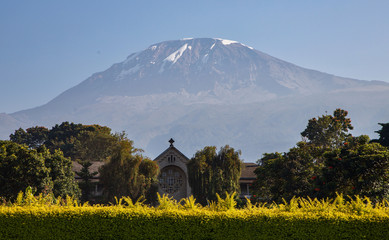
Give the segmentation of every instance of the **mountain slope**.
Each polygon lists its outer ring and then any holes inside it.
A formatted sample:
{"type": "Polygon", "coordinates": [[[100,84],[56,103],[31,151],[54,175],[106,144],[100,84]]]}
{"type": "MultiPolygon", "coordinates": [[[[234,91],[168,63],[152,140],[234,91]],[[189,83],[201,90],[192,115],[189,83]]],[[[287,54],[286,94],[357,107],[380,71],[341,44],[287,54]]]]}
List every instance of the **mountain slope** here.
{"type": "MultiPolygon", "coordinates": [[[[343,107],[348,110],[355,109],[354,114],[362,132],[371,134],[378,121],[386,121],[389,98],[389,84],[377,81],[364,81],[340,77],[303,68],[270,56],[238,42],[220,39],[202,38],[161,42],[139,52],[131,54],[125,61],[115,64],[105,71],[96,73],[78,85],[66,91],[43,106],[15,113],[10,116],[28,127],[35,125],[51,126],[62,121],[72,121],[86,124],[95,123],[106,125],[117,131],[125,130],[140,148],[144,148],[149,156],[156,156],[165,146],[164,142],[173,137],[189,157],[197,150],[206,145],[215,145],[220,146],[226,144],[242,149],[243,156],[254,160],[267,151],[285,151],[297,141],[309,118],[322,114],[328,110],[330,114],[336,107],[343,107]]],[[[1,123],[1,132],[12,132],[16,126],[1,123]]]]}

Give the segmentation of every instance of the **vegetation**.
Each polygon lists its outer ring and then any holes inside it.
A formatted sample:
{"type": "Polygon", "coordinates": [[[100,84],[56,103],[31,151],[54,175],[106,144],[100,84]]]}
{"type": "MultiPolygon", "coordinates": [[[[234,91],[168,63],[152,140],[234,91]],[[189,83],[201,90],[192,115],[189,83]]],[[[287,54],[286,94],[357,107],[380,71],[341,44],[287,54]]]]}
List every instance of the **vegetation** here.
{"type": "Polygon", "coordinates": [[[292,148],[286,153],[275,153],[265,154],[258,162],[260,166],[255,171],[257,178],[254,188],[258,197],[263,200],[281,202],[283,198],[289,200],[295,197],[305,196],[322,198],[335,197],[336,192],[349,195],[368,195],[372,200],[377,201],[388,198],[389,189],[389,150],[377,143],[369,143],[368,136],[353,137],[347,132],[352,129],[351,121],[347,116],[347,111],[336,109],[333,116],[327,115],[309,120],[307,127],[301,134],[304,141],[297,143],[296,147],[292,148]]]}
{"type": "MultiPolygon", "coordinates": [[[[99,161],[107,162],[101,170],[101,182],[104,188],[104,200],[107,202],[113,200],[113,196],[129,196],[136,200],[141,195],[150,199],[155,199],[155,184],[158,171],[158,167],[155,163],[139,154],[142,150],[133,148],[133,142],[128,139],[125,133],[112,134],[110,128],[98,125],[86,125],[64,122],[56,125],[50,130],[44,127],[34,127],[24,130],[20,128],[10,135],[10,138],[13,142],[27,145],[29,149],[48,148],[52,154],[57,155],[62,151],[64,156],[80,163],[82,167],[78,174],[82,180],[79,185],[82,191],[82,198],[83,202],[92,200],[90,194],[92,187],[91,179],[99,173],[89,171],[92,162],[99,161]]],[[[53,158],[50,164],[55,165],[59,158],[53,158]]],[[[63,194],[71,194],[64,190],[63,194]]],[[[19,187],[14,191],[20,191],[19,187]]],[[[72,179],[74,182],[74,173],[72,179]]],[[[57,182],[61,181],[59,177],[57,182]]]]}
{"type": "Polygon", "coordinates": [[[225,196],[225,193],[239,192],[240,188],[239,183],[240,173],[241,175],[242,162],[239,157],[241,151],[236,151],[227,145],[222,147],[218,153],[216,153],[216,147],[206,147],[202,150],[198,151],[188,163],[188,170],[189,184],[191,187],[193,195],[201,204],[206,205],[210,201],[214,201],[217,199],[217,195],[225,196]]]}
{"type": "MultiPolygon", "coordinates": [[[[93,161],[105,161],[104,165],[99,171],[104,190],[103,203],[114,202],[116,197],[126,196],[133,201],[142,197],[148,199],[148,203],[157,201],[157,177],[159,173],[158,164],[141,154],[142,150],[135,148],[132,141],[127,138],[125,132],[112,134],[110,128],[98,125],[86,125],[64,122],[49,129],[37,126],[24,130],[20,128],[10,135],[11,141],[0,141],[0,196],[15,200],[17,192],[29,186],[37,193],[48,193],[58,196],[72,195],[79,198],[81,189],[83,202],[91,201],[92,178],[99,173],[88,170],[93,161]],[[77,161],[83,168],[76,173],[82,179],[78,187],[74,180],[74,174],[71,170],[72,161],[77,161]]],[[[259,166],[255,171],[257,179],[253,187],[256,200],[280,203],[299,197],[324,199],[328,197],[335,198],[337,193],[348,195],[367,195],[374,203],[389,198],[389,123],[379,123],[383,128],[377,131],[379,138],[371,141],[364,135],[354,137],[349,132],[353,127],[347,111],[337,108],[332,115],[327,114],[309,120],[306,129],[301,133],[302,141],[285,153],[267,153],[258,161],[259,166]]],[[[213,146],[208,146],[195,153],[188,163],[188,180],[195,198],[203,205],[214,206],[217,201],[226,197],[235,192],[239,193],[239,181],[242,165],[240,153],[227,145],[218,150],[213,146]]],[[[186,199],[188,205],[194,203],[186,199]]]]}
{"type": "Polygon", "coordinates": [[[379,130],[375,132],[379,134],[379,139],[372,140],[372,142],[376,142],[382,145],[382,146],[389,147],[389,123],[379,123],[379,126],[380,124],[382,128],[379,130]]]}
{"type": "Polygon", "coordinates": [[[155,198],[152,192],[155,188],[151,187],[156,183],[159,170],[157,163],[149,159],[144,157],[140,154],[140,150],[133,147],[133,142],[125,138],[119,141],[112,155],[107,159],[107,163],[100,169],[100,180],[104,187],[104,197],[106,201],[113,201],[114,197],[129,196],[133,201],[141,197],[150,196],[153,201],[155,198]]]}
{"type": "Polygon", "coordinates": [[[50,239],[54,237],[60,239],[88,239],[92,238],[101,239],[190,239],[302,239],[386,239],[389,233],[389,201],[384,201],[374,204],[366,197],[345,197],[338,195],[333,199],[322,200],[306,198],[292,198],[291,201],[280,204],[253,204],[249,201],[244,209],[234,209],[234,199],[233,194],[227,194],[226,198],[220,198],[212,204],[202,207],[198,205],[193,197],[185,199],[180,203],[164,195],[159,197],[159,203],[157,207],[147,207],[142,200],[134,202],[129,197],[122,197],[110,206],[80,204],[70,197],[54,199],[43,195],[33,196],[31,191],[27,190],[25,194],[20,193],[15,202],[0,204],[0,239],[50,239]]]}
{"type": "Polygon", "coordinates": [[[24,145],[22,145],[9,141],[0,141],[0,196],[10,199],[15,199],[19,191],[26,189],[27,187],[31,187],[38,193],[54,194],[54,196],[64,196],[68,195],[76,197],[79,197],[80,191],[76,182],[72,168],[72,163],[70,159],[63,156],[62,151],[58,150],[51,154],[44,146],[34,149],[30,149],[24,145]]]}

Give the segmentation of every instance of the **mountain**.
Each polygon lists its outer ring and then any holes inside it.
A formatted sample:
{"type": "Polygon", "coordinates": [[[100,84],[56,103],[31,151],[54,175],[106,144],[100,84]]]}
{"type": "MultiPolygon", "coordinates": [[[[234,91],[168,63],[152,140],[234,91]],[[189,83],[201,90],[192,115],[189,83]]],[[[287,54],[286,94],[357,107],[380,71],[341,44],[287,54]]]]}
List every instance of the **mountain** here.
{"type": "Polygon", "coordinates": [[[129,55],[125,61],[115,64],[105,71],[96,73],[78,85],[64,92],[45,105],[7,115],[0,116],[0,137],[5,138],[19,126],[26,127],[41,125],[50,127],[57,123],[65,121],[87,124],[96,123],[109,126],[116,131],[125,130],[136,145],[144,149],[147,156],[156,157],[167,145],[167,140],[171,137],[175,138],[177,146],[190,157],[198,150],[207,145],[221,146],[227,144],[242,151],[243,157],[249,161],[254,161],[260,157],[262,153],[272,151],[286,151],[296,143],[310,118],[332,111],[339,107],[349,110],[357,133],[372,134],[378,127],[377,122],[389,122],[389,84],[378,81],[365,81],[340,77],[300,67],[273,57],[238,42],[222,39],[200,38],[169,41],[154,44],[142,51],[129,55]]]}

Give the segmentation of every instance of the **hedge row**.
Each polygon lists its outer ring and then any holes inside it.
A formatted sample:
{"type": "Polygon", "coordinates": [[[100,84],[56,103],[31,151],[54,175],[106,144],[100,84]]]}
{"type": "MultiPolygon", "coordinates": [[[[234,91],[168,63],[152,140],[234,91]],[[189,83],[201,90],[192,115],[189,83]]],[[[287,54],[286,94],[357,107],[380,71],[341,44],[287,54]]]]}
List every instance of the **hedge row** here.
{"type": "Polygon", "coordinates": [[[0,239],[224,239],[375,239],[389,239],[389,215],[387,210],[383,210],[379,213],[375,212],[363,212],[347,213],[336,211],[292,211],[280,208],[259,208],[223,211],[214,211],[202,209],[194,210],[170,209],[162,209],[143,207],[126,208],[115,206],[106,207],[102,206],[67,207],[53,206],[47,207],[41,206],[19,207],[0,206],[0,239]]]}

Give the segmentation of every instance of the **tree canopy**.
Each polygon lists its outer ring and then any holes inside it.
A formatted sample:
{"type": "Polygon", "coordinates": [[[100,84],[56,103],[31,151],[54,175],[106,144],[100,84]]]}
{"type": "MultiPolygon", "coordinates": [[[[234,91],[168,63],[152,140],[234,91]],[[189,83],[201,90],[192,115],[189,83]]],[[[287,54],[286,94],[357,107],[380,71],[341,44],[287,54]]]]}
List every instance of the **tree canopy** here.
{"type": "Polygon", "coordinates": [[[113,201],[114,197],[129,196],[131,199],[136,200],[140,197],[146,197],[146,195],[151,196],[150,190],[152,191],[153,184],[156,184],[159,168],[157,163],[141,155],[139,149],[134,148],[133,142],[125,138],[120,139],[112,154],[108,159],[106,164],[100,169],[100,180],[104,187],[104,192],[103,192],[105,201],[113,201]]]}
{"type": "Polygon", "coordinates": [[[217,199],[216,193],[223,197],[226,192],[231,193],[235,192],[240,193],[239,179],[241,174],[242,162],[240,159],[240,151],[236,151],[227,145],[222,147],[218,153],[216,153],[216,147],[212,146],[203,147],[204,149],[196,152],[193,158],[191,158],[188,164],[188,179],[194,196],[201,204],[205,205],[208,201],[217,199]]]}
{"type": "Polygon", "coordinates": [[[9,199],[14,199],[20,191],[24,191],[27,187],[31,187],[38,193],[44,193],[48,194],[53,193],[55,197],[70,195],[79,198],[80,191],[74,177],[74,173],[71,168],[72,165],[70,159],[64,157],[61,151],[59,150],[52,154],[44,147],[37,149],[30,149],[24,145],[17,144],[11,141],[0,141],[0,195],[9,199]]]}
{"type": "Polygon", "coordinates": [[[389,152],[387,148],[377,143],[369,143],[369,137],[365,135],[357,137],[351,137],[345,142],[343,146],[339,148],[325,153],[325,165],[323,168],[322,175],[316,180],[316,189],[320,196],[335,197],[335,192],[347,195],[356,195],[367,196],[372,199],[380,200],[388,196],[389,190],[389,152]]]}
{"type": "Polygon", "coordinates": [[[381,144],[382,146],[389,147],[389,123],[379,123],[379,126],[380,124],[382,128],[379,130],[375,132],[379,134],[379,139],[375,139],[371,141],[373,142],[377,142],[381,144]]]}
{"type": "MultiPolygon", "coordinates": [[[[101,170],[101,182],[105,190],[105,199],[110,201],[114,196],[123,196],[127,194],[135,199],[142,195],[149,194],[149,190],[154,183],[159,168],[149,159],[140,155],[141,150],[133,147],[133,142],[129,140],[124,132],[113,134],[110,128],[98,125],[86,125],[64,122],[55,126],[49,130],[43,127],[38,127],[28,128],[25,132],[22,128],[17,130],[9,137],[13,141],[21,144],[25,144],[31,149],[38,149],[44,146],[48,153],[52,154],[53,158],[50,164],[55,168],[58,163],[62,159],[53,157],[60,153],[74,161],[80,162],[82,168],[77,174],[81,177],[81,181],[79,185],[82,191],[82,201],[91,201],[90,194],[92,187],[91,179],[98,173],[90,173],[89,168],[95,161],[107,162],[101,170]]],[[[57,183],[64,180],[65,176],[58,176],[56,179],[57,183]]]]}
{"type": "Polygon", "coordinates": [[[347,118],[348,112],[344,110],[340,109],[336,109],[332,115],[324,115],[318,118],[319,119],[314,118],[310,119],[306,128],[302,133],[301,131],[301,136],[306,139],[310,143],[319,146],[326,149],[331,148],[335,148],[341,146],[342,142],[350,135],[348,131],[353,129],[350,118],[347,118]]]}
{"type": "MultiPolygon", "coordinates": [[[[365,195],[377,200],[388,197],[389,185],[389,150],[377,143],[369,143],[369,138],[365,136],[354,137],[347,132],[352,129],[351,121],[347,116],[347,111],[338,108],[333,115],[324,115],[318,118],[313,118],[308,121],[307,127],[301,134],[304,141],[297,143],[296,147],[292,148],[286,153],[274,153],[266,154],[258,161],[259,166],[255,171],[257,179],[254,185],[256,195],[263,200],[281,202],[283,198],[289,201],[293,196],[328,197],[335,197],[336,193],[341,193],[353,195],[357,194],[365,195]]],[[[382,129],[379,133],[385,133],[382,129]]]]}

